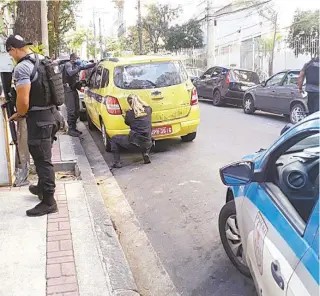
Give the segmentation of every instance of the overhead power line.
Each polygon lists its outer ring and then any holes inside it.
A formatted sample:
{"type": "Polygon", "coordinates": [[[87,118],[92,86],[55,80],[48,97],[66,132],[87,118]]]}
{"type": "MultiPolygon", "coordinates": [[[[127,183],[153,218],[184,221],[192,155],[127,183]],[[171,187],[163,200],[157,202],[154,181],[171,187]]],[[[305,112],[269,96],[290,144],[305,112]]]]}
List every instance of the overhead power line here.
{"type": "MultiPolygon", "coordinates": [[[[235,14],[235,13],[247,10],[261,6],[271,2],[273,0],[270,0],[266,1],[254,4],[248,7],[241,8],[233,11],[222,13],[210,15],[206,15],[202,18],[198,20],[197,21],[197,22],[201,22],[208,19],[209,18],[217,18],[221,16],[235,14]]],[[[247,2],[249,2],[248,0],[247,2]]]]}
{"type": "Polygon", "coordinates": [[[216,18],[224,15],[228,15],[243,11],[247,10],[264,5],[271,2],[273,0],[269,0],[264,2],[254,4],[248,7],[241,8],[233,11],[222,13],[212,15],[208,15],[208,17],[214,17],[216,18]]]}

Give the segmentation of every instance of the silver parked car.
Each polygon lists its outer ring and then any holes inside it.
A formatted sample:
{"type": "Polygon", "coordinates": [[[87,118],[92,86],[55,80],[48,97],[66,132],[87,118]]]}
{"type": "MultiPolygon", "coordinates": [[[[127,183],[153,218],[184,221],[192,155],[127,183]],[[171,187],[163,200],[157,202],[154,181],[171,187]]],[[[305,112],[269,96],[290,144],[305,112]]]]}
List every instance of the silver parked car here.
{"type": "Polygon", "coordinates": [[[244,95],[243,102],[243,109],[246,114],[252,114],[257,110],[265,111],[270,113],[281,114],[285,116],[294,124],[302,119],[308,111],[307,104],[307,96],[305,92],[301,93],[298,88],[297,83],[300,70],[287,70],[278,73],[270,77],[267,81],[263,81],[260,85],[255,86],[247,90],[244,95]]]}

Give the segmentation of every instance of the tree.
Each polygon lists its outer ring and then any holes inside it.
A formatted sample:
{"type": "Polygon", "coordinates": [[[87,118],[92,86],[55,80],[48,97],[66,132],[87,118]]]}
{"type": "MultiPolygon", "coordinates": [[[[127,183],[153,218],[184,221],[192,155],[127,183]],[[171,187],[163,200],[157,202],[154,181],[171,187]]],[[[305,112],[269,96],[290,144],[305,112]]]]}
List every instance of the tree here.
{"type": "MultiPolygon", "coordinates": [[[[241,10],[246,9],[250,10],[248,9],[256,10],[259,15],[266,20],[272,23],[273,27],[273,34],[271,46],[271,50],[269,58],[269,72],[268,70],[270,77],[273,73],[274,53],[276,43],[277,31],[278,13],[273,9],[273,5],[272,0],[238,0],[236,3],[241,6],[237,8],[241,10]],[[271,1],[271,5],[269,5],[270,3],[271,1]]],[[[237,10],[233,11],[236,12],[237,10]]]]}
{"type": "Polygon", "coordinates": [[[203,33],[201,29],[201,23],[195,20],[189,20],[188,22],[182,25],[177,25],[169,29],[168,37],[166,39],[166,44],[165,46],[167,50],[174,51],[183,48],[199,48],[203,46],[203,33]]]}
{"type": "MultiPolygon", "coordinates": [[[[132,26],[128,28],[128,37],[124,39],[127,46],[127,49],[132,51],[136,54],[139,54],[139,43],[138,30],[138,26],[132,26]]],[[[147,53],[151,51],[152,49],[152,45],[148,37],[148,34],[146,30],[144,28],[142,31],[143,49],[143,53],[147,53]]]]}
{"type": "Polygon", "coordinates": [[[60,51],[60,47],[64,44],[65,38],[65,34],[70,30],[75,29],[75,15],[76,9],[81,0],[66,0],[62,1],[56,0],[48,1],[48,22],[49,38],[49,42],[50,56],[54,55],[57,56],[60,51]]]}
{"type": "Polygon", "coordinates": [[[154,53],[158,52],[160,48],[160,41],[165,43],[168,35],[169,25],[171,21],[177,18],[181,10],[180,7],[176,8],[172,8],[168,5],[160,5],[153,4],[146,6],[148,11],[147,16],[142,19],[142,28],[146,31],[148,40],[152,46],[154,53]]]}
{"type": "Polygon", "coordinates": [[[25,39],[36,44],[41,43],[41,5],[40,1],[17,1],[17,17],[14,26],[14,34],[21,35],[25,39]]]}
{"type": "Polygon", "coordinates": [[[300,54],[309,54],[313,57],[319,53],[319,23],[320,19],[319,15],[320,11],[319,10],[311,11],[303,11],[297,10],[294,15],[293,22],[290,27],[289,36],[288,35],[289,46],[293,49],[296,56],[300,54]]]}

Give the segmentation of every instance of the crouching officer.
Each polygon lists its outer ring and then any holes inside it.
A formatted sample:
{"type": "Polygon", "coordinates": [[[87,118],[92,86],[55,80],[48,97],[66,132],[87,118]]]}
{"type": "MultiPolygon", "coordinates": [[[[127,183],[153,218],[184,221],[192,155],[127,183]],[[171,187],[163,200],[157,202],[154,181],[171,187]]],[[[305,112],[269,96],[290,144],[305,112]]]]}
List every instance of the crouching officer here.
{"type": "Polygon", "coordinates": [[[77,120],[79,117],[80,105],[79,100],[79,96],[77,90],[78,85],[79,87],[79,71],[93,68],[96,64],[89,64],[84,66],[80,66],[78,62],[78,56],[73,52],[70,56],[70,62],[65,63],[63,71],[62,70],[63,76],[63,80],[65,92],[66,105],[67,109],[67,120],[69,128],[68,130],[68,134],[73,137],[77,137],[82,133],[77,130],[76,126],[77,120]]]}
{"type": "Polygon", "coordinates": [[[33,208],[26,212],[28,216],[40,216],[57,212],[57,204],[54,198],[55,186],[55,175],[51,159],[52,155],[51,148],[55,130],[54,129],[57,125],[55,115],[57,111],[56,107],[52,103],[52,96],[45,73],[35,66],[32,60],[40,58],[37,60],[45,58],[40,55],[36,55],[28,48],[31,43],[27,43],[20,35],[10,35],[6,42],[6,50],[17,63],[13,74],[13,78],[16,88],[16,113],[9,119],[18,121],[22,118],[26,117],[28,134],[28,146],[30,154],[33,158],[39,180],[38,186],[37,190],[43,194],[43,198],[41,202],[33,208]]]}
{"type": "Polygon", "coordinates": [[[143,159],[145,164],[151,163],[149,154],[151,149],[153,145],[152,132],[152,122],[151,118],[152,114],[152,108],[144,102],[136,95],[133,94],[128,96],[127,101],[130,107],[130,111],[126,112],[125,119],[125,124],[130,127],[130,131],[129,135],[116,135],[111,138],[111,149],[113,154],[114,162],[112,166],[114,168],[121,168],[122,166],[120,159],[120,147],[130,150],[135,150],[138,148],[142,154],[143,159]]]}

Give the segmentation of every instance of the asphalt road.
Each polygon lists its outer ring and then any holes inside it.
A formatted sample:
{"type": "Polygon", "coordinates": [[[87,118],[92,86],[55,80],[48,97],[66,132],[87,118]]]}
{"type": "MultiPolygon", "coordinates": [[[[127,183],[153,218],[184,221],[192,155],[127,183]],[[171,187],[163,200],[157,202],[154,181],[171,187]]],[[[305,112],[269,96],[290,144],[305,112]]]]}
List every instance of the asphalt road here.
{"type": "MultiPolygon", "coordinates": [[[[152,155],[152,164],[143,166],[140,154],[122,153],[124,168],[113,171],[115,177],[130,203],[144,230],[147,234],[154,248],[181,295],[200,296],[252,296],[256,295],[254,287],[251,280],[244,277],[235,269],[226,256],[220,241],[218,229],[218,218],[219,212],[225,201],[226,189],[219,179],[219,168],[250,153],[269,146],[279,135],[286,122],[282,117],[260,113],[253,115],[245,115],[242,110],[232,107],[215,107],[208,103],[201,103],[201,122],[196,140],[192,143],[182,143],[179,139],[157,142],[155,151],[152,155]]],[[[108,164],[112,163],[112,156],[108,153],[104,152],[100,132],[94,130],[91,134],[108,164]]]]}

